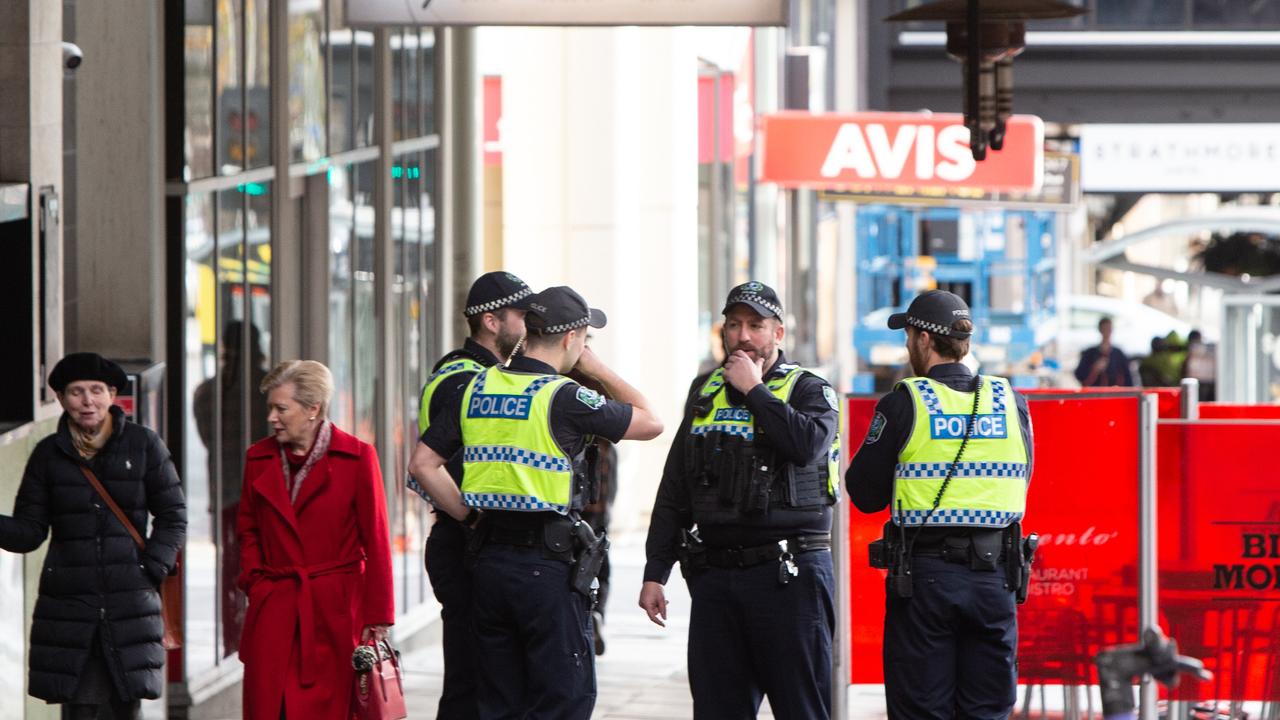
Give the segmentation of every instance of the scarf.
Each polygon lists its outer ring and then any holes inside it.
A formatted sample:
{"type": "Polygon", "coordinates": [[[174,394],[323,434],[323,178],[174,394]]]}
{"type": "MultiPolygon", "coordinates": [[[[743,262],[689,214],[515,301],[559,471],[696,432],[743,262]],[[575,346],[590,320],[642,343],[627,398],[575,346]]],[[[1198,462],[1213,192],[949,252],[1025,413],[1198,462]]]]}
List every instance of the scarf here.
{"type": "Polygon", "coordinates": [[[68,420],[68,427],[73,446],[78,453],[86,460],[92,459],[105,445],[112,435],[113,429],[113,419],[109,412],[96,433],[85,432],[73,421],[68,420]]]}
{"type": "Polygon", "coordinates": [[[292,503],[296,503],[299,491],[314,465],[327,453],[331,439],[332,423],[326,419],[321,424],[311,450],[302,466],[295,476],[291,476],[291,470],[286,448],[280,444],[280,456],[282,464],[282,470],[292,503]]]}

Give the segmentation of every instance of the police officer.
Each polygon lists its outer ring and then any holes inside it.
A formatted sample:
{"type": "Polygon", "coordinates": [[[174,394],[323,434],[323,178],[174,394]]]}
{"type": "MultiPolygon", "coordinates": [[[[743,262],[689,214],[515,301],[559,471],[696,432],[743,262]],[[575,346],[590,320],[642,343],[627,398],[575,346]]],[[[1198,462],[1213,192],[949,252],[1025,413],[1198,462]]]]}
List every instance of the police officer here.
{"type": "Polygon", "coordinates": [[[670,450],[652,513],[640,605],[654,623],[665,626],[667,606],[663,588],[674,562],[679,558],[692,599],[687,667],[696,718],[753,718],[766,695],[776,718],[813,720],[830,716],[834,583],[830,550],[831,508],[838,490],[837,401],[833,389],[823,379],[787,361],[780,347],[785,335],[781,304],[772,288],[750,281],[731,290],[724,307],[723,342],[728,356],[723,366],[693,381],[682,424],[670,450]]]}
{"type": "Polygon", "coordinates": [[[878,402],[868,433],[845,475],[851,499],[858,509],[871,514],[890,507],[892,520],[885,529],[889,557],[883,658],[888,711],[891,719],[1007,718],[1014,705],[1016,688],[1016,576],[1027,574],[1020,568],[1020,528],[1032,458],[1032,433],[1026,402],[1003,377],[974,376],[960,361],[967,353],[974,328],[966,302],[953,293],[934,290],[914,298],[906,313],[893,314],[887,322],[890,329],[904,329],[913,377],[906,378],[878,402]]]}
{"type": "MultiPolygon", "coordinates": [[[[422,391],[419,418],[419,435],[425,432],[442,411],[456,412],[467,385],[477,373],[508,358],[524,335],[524,315],[532,290],[519,278],[507,272],[489,272],[476,279],[469,290],[464,311],[470,332],[462,347],[443,356],[435,365],[422,391]]],[[[476,699],[477,673],[476,644],[471,631],[471,577],[463,557],[467,539],[464,527],[444,513],[437,513],[426,543],[426,568],[435,595],[441,604],[444,666],[443,690],[438,705],[437,716],[443,720],[467,720],[477,717],[476,699]]],[[[462,454],[455,452],[446,465],[451,477],[460,480],[462,476],[462,454]]],[[[411,475],[407,482],[410,488],[426,495],[411,475]]]]}
{"type": "Polygon", "coordinates": [[[611,439],[653,439],[663,428],[644,397],[599,360],[585,345],[587,327],[604,327],[606,317],[567,287],[552,287],[529,298],[524,354],[511,359],[509,367],[493,366],[477,374],[467,386],[459,408],[441,414],[421,438],[410,468],[440,510],[469,525],[476,525],[482,539],[473,570],[473,619],[479,653],[479,712],[481,718],[589,718],[595,699],[595,678],[589,626],[590,590],[581,584],[572,564],[601,547],[577,514],[592,498],[582,461],[590,435],[611,439]],[[464,468],[461,491],[442,466],[461,448],[464,468]],[[573,370],[600,383],[612,400],[563,376],[573,370]]]}

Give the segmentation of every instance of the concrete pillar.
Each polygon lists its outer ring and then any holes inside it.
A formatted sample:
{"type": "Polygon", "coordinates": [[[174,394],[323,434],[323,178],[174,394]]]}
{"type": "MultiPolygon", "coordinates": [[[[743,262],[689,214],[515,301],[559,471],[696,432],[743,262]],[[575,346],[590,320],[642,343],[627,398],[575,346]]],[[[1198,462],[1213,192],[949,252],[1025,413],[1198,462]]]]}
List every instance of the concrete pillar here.
{"type": "Polygon", "coordinates": [[[609,324],[592,343],[603,359],[650,398],[668,428],[663,440],[651,443],[622,443],[620,493],[614,514],[619,527],[636,523],[650,507],[671,435],[680,421],[682,404],[704,346],[697,331],[697,273],[696,54],[693,34],[687,29],[622,28],[487,30],[487,49],[502,53],[504,266],[538,288],[556,284],[569,284],[609,315],[609,324]]]}
{"type": "MultiPolygon", "coordinates": [[[[73,201],[76,221],[75,243],[67,255],[69,288],[76,318],[74,334],[67,337],[68,351],[94,351],[110,357],[163,359],[165,346],[164,263],[163,6],[149,0],[115,0],[109,3],[76,2],[74,40],[84,53],[84,62],[75,72],[74,90],[75,174],[78,180],[73,201]]],[[[42,92],[60,92],[61,74],[42,81],[42,92]]],[[[52,6],[61,11],[61,3],[33,2],[32,6],[52,6]]]]}

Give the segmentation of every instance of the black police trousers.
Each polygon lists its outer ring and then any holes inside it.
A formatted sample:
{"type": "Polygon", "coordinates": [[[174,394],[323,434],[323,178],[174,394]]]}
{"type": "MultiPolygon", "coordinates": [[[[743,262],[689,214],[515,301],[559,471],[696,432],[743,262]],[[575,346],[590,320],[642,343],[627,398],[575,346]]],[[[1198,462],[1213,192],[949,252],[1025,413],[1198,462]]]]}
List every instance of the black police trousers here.
{"type": "Polygon", "coordinates": [[[589,720],[596,698],[596,678],[587,598],[570,588],[570,564],[561,560],[545,558],[541,549],[489,543],[481,550],[473,575],[473,622],[479,650],[479,710],[482,720],[589,720]]]}
{"type": "Polygon", "coordinates": [[[913,597],[906,599],[887,598],[883,655],[889,720],[1004,720],[1015,706],[1017,674],[1016,663],[1017,627],[1014,591],[1006,586],[1003,562],[996,571],[974,571],[964,564],[947,563],[938,557],[916,556],[912,563],[913,597]]]}
{"type": "Polygon", "coordinates": [[[696,720],[745,720],[756,717],[764,695],[768,697],[774,717],[780,720],[810,720],[830,718],[832,640],[834,624],[834,583],[831,551],[821,550],[794,555],[799,574],[784,585],[779,584],[779,564],[773,561],[742,569],[708,567],[687,579],[692,601],[688,649],[688,672],[696,720]]]}
{"type": "Polygon", "coordinates": [[[466,531],[462,525],[438,514],[426,543],[426,569],[434,594],[441,605],[444,672],[442,693],[438,703],[437,716],[440,720],[475,720],[478,716],[476,697],[478,668],[475,637],[472,631],[472,578],[465,559],[466,531]]]}

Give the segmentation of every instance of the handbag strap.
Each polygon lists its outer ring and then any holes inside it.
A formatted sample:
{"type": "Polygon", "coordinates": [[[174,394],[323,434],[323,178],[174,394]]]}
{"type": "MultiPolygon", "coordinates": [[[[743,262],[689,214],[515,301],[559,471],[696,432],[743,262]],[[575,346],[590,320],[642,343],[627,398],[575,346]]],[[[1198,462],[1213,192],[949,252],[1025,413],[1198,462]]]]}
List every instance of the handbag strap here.
{"type": "Polygon", "coordinates": [[[92,471],[84,465],[78,465],[81,471],[92,486],[105,502],[118,520],[126,529],[140,550],[145,550],[145,542],[133,524],[113,499],[92,471]]]}

